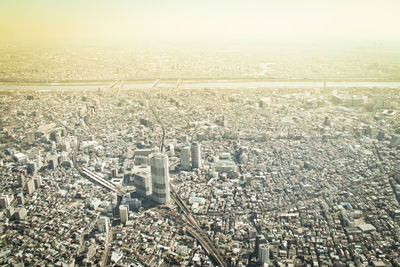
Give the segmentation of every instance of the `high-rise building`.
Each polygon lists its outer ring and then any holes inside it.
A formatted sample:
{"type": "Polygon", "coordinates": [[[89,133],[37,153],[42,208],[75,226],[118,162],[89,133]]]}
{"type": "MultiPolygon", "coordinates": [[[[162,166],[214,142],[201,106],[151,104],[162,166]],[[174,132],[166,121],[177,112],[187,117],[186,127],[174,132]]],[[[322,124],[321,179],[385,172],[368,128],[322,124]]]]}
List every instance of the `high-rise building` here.
{"type": "Polygon", "coordinates": [[[154,201],[160,204],[164,204],[170,202],[170,197],[169,174],[169,167],[168,156],[164,153],[156,153],[151,157],[150,161],[151,169],[152,191],[152,197],[154,201]]]}
{"type": "Polygon", "coordinates": [[[134,184],[136,188],[136,191],[139,195],[144,196],[150,196],[152,193],[152,187],[151,178],[150,174],[144,173],[140,173],[138,174],[134,174],[134,184]]]}
{"type": "Polygon", "coordinates": [[[134,161],[134,165],[138,166],[143,165],[149,165],[149,156],[139,155],[135,155],[134,161]]]}
{"type": "Polygon", "coordinates": [[[192,164],[192,168],[201,168],[202,164],[201,157],[201,144],[197,142],[193,142],[191,146],[191,154],[192,164]]]}
{"type": "Polygon", "coordinates": [[[124,205],[120,205],[119,208],[120,219],[121,223],[125,225],[128,221],[128,206],[124,205]]]}
{"type": "Polygon", "coordinates": [[[31,179],[27,182],[26,189],[27,187],[27,192],[29,195],[33,193],[33,191],[34,193],[36,189],[35,186],[34,181],[35,180],[31,179]]]}
{"type": "Polygon", "coordinates": [[[259,261],[260,261],[262,266],[268,266],[269,262],[269,244],[267,243],[265,244],[261,244],[259,245],[258,254],[259,261]]]}
{"type": "Polygon", "coordinates": [[[140,166],[134,168],[133,179],[134,177],[134,185],[136,188],[136,193],[142,196],[146,197],[151,195],[152,193],[152,184],[151,180],[150,167],[148,166],[140,166]]]}
{"type": "Polygon", "coordinates": [[[109,218],[105,216],[101,216],[98,221],[97,223],[97,227],[100,232],[103,232],[108,233],[109,229],[109,218]]]}
{"type": "Polygon", "coordinates": [[[190,170],[190,148],[187,144],[187,146],[184,146],[181,151],[181,166],[183,170],[190,170]]]}

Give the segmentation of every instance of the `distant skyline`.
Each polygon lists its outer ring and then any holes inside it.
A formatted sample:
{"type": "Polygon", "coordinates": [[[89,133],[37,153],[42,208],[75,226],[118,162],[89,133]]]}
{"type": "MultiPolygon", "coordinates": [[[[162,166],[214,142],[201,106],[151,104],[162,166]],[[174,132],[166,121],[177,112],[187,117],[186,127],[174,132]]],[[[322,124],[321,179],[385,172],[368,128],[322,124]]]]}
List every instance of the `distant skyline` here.
{"type": "Polygon", "coordinates": [[[229,1],[159,0],[138,1],[120,0],[109,1],[103,0],[71,0],[67,1],[41,0],[0,0],[0,41],[7,41],[19,43],[84,42],[99,43],[103,42],[122,43],[144,40],[149,42],[164,40],[173,42],[183,40],[191,42],[204,41],[209,42],[233,39],[253,39],[296,40],[338,38],[357,38],[374,40],[399,38],[400,17],[397,13],[400,9],[400,1],[396,0],[317,0],[269,0],[229,1]]]}

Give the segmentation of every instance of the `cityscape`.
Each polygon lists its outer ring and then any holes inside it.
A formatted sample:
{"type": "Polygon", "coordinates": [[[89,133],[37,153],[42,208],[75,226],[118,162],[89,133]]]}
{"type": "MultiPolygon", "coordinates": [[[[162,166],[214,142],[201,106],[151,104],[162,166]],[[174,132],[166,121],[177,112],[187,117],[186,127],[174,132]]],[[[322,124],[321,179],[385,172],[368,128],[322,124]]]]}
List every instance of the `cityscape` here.
{"type": "Polygon", "coordinates": [[[400,267],[400,55],[398,33],[400,3],[394,0],[340,1],[209,1],[177,0],[165,1],[91,1],[3,0],[0,8],[0,266],[40,266],[63,267],[87,266],[150,267],[184,266],[235,267],[255,266],[298,267],[400,267]]]}
{"type": "Polygon", "coordinates": [[[351,266],[399,266],[400,209],[399,202],[400,194],[399,157],[400,135],[398,106],[400,98],[397,89],[357,89],[357,96],[349,95],[349,89],[318,88],[302,89],[291,88],[273,89],[163,89],[153,85],[150,89],[125,90],[117,88],[107,88],[82,91],[31,91],[3,92],[1,98],[2,115],[1,194],[2,263],[8,265],[24,264],[41,266],[52,264],[66,266],[82,265],[151,266],[258,266],[261,262],[273,265],[318,266],[347,264],[351,266]]]}

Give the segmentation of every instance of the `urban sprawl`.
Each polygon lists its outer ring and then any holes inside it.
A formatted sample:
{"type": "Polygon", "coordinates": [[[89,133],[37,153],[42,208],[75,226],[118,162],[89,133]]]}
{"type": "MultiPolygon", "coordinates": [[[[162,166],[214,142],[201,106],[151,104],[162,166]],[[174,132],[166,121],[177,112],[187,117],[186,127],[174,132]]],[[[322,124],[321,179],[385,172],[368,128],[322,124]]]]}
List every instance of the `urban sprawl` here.
{"type": "Polygon", "coordinates": [[[398,88],[307,88],[167,89],[155,86],[143,89],[103,88],[81,91],[70,90],[0,91],[0,266],[400,266],[400,96],[398,88]]]}

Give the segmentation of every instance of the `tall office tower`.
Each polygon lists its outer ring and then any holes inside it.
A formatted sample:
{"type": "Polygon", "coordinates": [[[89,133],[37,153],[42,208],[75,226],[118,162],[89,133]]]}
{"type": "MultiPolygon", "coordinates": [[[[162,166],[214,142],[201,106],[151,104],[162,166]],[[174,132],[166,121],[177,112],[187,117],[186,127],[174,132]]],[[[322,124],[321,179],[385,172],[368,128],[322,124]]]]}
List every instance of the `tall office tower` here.
{"type": "Polygon", "coordinates": [[[193,142],[191,146],[191,152],[192,164],[192,168],[201,168],[202,164],[201,157],[201,147],[200,143],[196,142],[193,142]]]}
{"type": "Polygon", "coordinates": [[[27,191],[27,192],[30,196],[34,191],[35,193],[36,188],[35,187],[34,180],[32,179],[30,179],[27,183],[26,187],[27,191]]]}
{"type": "Polygon", "coordinates": [[[110,225],[109,218],[105,216],[101,216],[98,221],[97,223],[97,227],[100,232],[103,232],[108,233],[109,229],[109,223],[110,225]]]}
{"type": "Polygon", "coordinates": [[[269,262],[269,244],[267,243],[265,244],[261,244],[259,245],[258,254],[259,261],[260,261],[262,266],[268,266],[269,262]]]}
{"type": "Polygon", "coordinates": [[[124,205],[120,205],[119,208],[120,219],[121,223],[125,225],[128,221],[128,206],[124,205]]]}
{"type": "Polygon", "coordinates": [[[149,169],[151,168],[147,166],[143,166],[135,169],[139,170],[137,172],[133,174],[134,181],[134,185],[136,188],[136,193],[142,196],[146,197],[151,195],[152,193],[152,184],[150,172],[149,169]]]}
{"type": "Polygon", "coordinates": [[[183,170],[190,170],[190,149],[189,145],[182,147],[181,160],[181,166],[183,170]]]}
{"type": "Polygon", "coordinates": [[[169,174],[169,167],[168,156],[163,153],[156,153],[151,157],[150,162],[151,168],[152,190],[152,197],[154,201],[160,204],[164,204],[170,202],[170,197],[169,174]]]}

